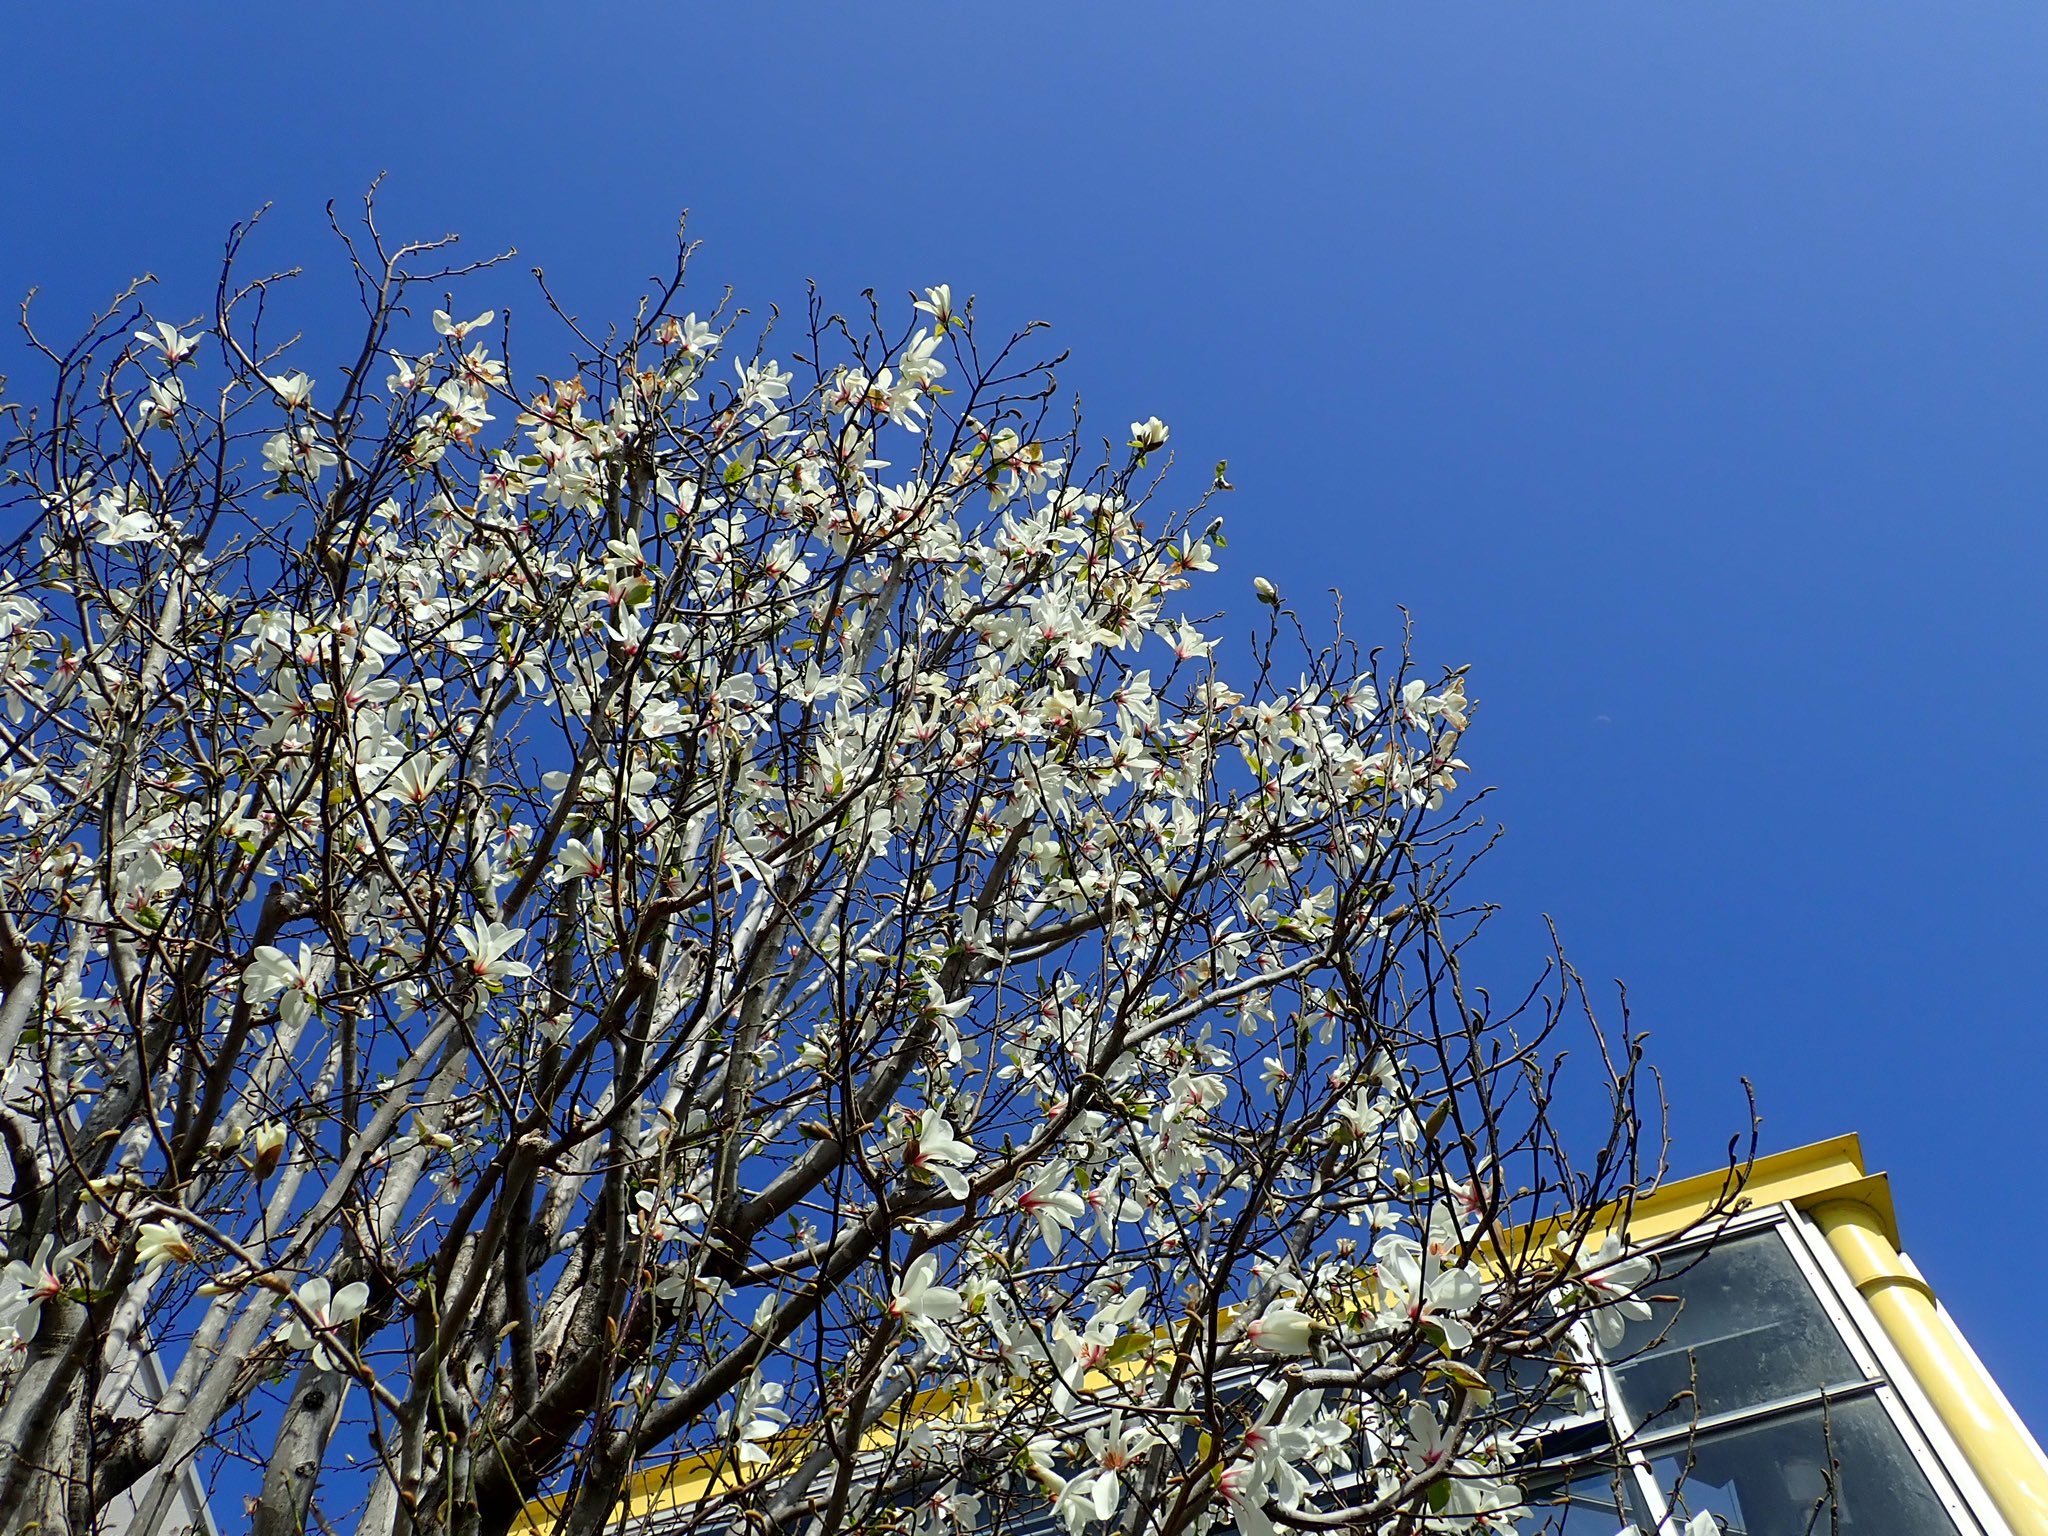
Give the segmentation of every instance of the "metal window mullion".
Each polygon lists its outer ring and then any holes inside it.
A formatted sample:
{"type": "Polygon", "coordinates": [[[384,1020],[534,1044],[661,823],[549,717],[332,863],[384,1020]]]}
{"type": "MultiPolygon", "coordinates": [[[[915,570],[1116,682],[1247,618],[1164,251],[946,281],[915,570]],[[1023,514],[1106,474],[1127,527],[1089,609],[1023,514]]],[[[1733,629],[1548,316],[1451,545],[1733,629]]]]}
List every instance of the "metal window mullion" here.
{"type": "Polygon", "coordinates": [[[1887,1387],[1882,1379],[1872,1378],[1828,1385],[1803,1393],[1728,1410],[1694,1422],[1643,1437],[1641,1444],[1646,1456],[1664,1454],[1689,1440],[1816,1408],[1879,1394],[1887,1387]]]}
{"type": "Polygon", "coordinates": [[[1611,1368],[1597,1344],[1589,1323],[1583,1318],[1575,1326],[1583,1355],[1594,1363],[1588,1387],[1609,1428],[1628,1475],[1633,1479],[1639,1499],[1652,1529],[1659,1532],[1672,1531],[1670,1508],[1637,1442],[1637,1426],[1628,1411],[1611,1368]]]}

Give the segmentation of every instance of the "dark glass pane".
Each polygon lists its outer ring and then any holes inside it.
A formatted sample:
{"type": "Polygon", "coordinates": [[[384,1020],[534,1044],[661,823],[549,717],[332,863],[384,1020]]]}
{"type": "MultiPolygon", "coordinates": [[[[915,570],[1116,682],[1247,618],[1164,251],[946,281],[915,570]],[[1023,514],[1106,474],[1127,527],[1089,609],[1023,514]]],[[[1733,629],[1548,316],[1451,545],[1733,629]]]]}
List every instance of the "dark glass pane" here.
{"type": "Polygon", "coordinates": [[[1593,1411],[1592,1406],[1560,1384],[1557,1361],[1512,1357],[1497,1362],[1487,1375],[1495,1394],[1491,1410],[1503,1420],[1516,1424],[1546,1424],[1583,1417],[1593,1411]]]}
{"type": "Polygon", "coordinates": [[[1624,1402],[1639,1422],[1692,1391],[1697,1402],[1683,1401],[1655,1422],[1661,1426],[1682,1418],[1705,1417],[1860,1379],[1861,1374],[1780,1237],[1767,1230],[1728,1240],[1688,1267],[1678,1266],[1641,1287],[1643,1294],[1679,1296],[1681,1304],[1652,1303],[1652,1319],[1631,1324],[1615,1359],[1624,1402]]]}
{"type": "Polygon", "coordinates": [[[1056,1519],[1044,1492],[1020,1478],[1005,1480],[1002,1485],[977,1489],[982,1501],[981,1530],[989,1536],[1064,1536],[1064,1526],[1056,1519]]]}
{"type": "Polygon", "coordinates": [[[1567,1480],[1544,1482],[1531,1479],[1526,1486],[1527,1512],[1516,1524],[1523,1536],[1612,1536],[1630,1526],[1646,1531],[1649,1523],[1643,1513],[1633,1481],[1626,1471],[1610,1466],[1582,1471],[1567,1480]]]}
{"type": "Polygon", "coordinates": [[[1679,1487],[1674,1507],[1681,1519],[1710,1510],[1732,1536],[1956,1536],[1957,1528],[1937,1498],[1928,1479],[1875,1395],[1866,1396],[1700,1435],[1690,1445],[1652,1458],[1652,1470],[1661,1488],[1679,1487]]]}

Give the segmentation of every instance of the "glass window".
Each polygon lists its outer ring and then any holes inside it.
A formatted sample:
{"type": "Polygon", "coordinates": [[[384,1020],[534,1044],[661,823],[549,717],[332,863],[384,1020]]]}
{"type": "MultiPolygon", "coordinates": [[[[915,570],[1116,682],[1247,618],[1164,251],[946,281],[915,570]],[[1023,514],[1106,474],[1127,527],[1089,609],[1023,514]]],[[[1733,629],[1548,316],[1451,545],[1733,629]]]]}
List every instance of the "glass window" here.
{"type": "Polygon", "coordinates": [[[1586,1469],[1552,1481],[1531,1478],[1526,1488],[1528,1511],[1516,1524],[1523,1536],[1612,1536],[1629,1527],[1647,1531],[1651,1523],[1644,1513],[1633,1478],[1624,1465],[1615,1464],[1586,1469]]]}
{"type": "Polygon", "coordinates": [[[1860,1380],[1863,1376],[1782,1239],[1774,1230],[1762,1230],[1727,1239],[1690,1264],[1682,1257],[1641,1289],[1645,1296],[1676,1296],[1678,1302],[1652,1302],[1652,1318],[1631,1325],[1615,1357],[1614,1375],[1631,1416],[1655,1429],[1860,1380]]]}
{"type": "Polygon", "coordinates": [[[1562,1361],[1543,1358],[1511,1357],[1498,1360],[1487,1374],[1494,1392],[1493,1411],[1506,1421],[1551,1426],[1560,1422],[1584,1418],[1594,1410],[1582,1393],[1573,1392],[1562,1385],[1557,1374],[1562,1361]]]}
{"type": "Polygon", "coordinates": [[[1874,1393],[1705,1433],[1652,1459],[1652,1472],[1662,1490],[1677,1489],[1672,1508],[1681,1520],[1711,1510],[1729,1536],[1956,1536],[1957,1527],[1933,1491],[1927,1477],[1874,1393]]]}
{"type": "Polygon", "coordinates": [[[1021,1479],[1010,1479],[1000,1486],[984,1486],[976,1490],[982,1501],[981,1529],[990,1536],[1064,1536],[1064,1528],[1056,1518],[1044,1494],[1021,1479]]]}

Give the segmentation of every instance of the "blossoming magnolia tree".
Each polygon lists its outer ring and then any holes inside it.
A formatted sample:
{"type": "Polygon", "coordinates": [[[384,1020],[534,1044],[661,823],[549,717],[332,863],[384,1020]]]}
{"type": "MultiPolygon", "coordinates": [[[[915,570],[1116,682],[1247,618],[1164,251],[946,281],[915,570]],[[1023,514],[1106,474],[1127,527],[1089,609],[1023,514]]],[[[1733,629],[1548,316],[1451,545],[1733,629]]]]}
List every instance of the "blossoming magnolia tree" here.
{"type": "Polygon", "coordinates": [[[349,244],[365,319],[339,370],[273,335],[280,280],[241,278],[232,246],[211,313],[162,319],[129,294],[69,351],[43,346],[37,401],[12,400],[0,600],[0,1143],[4,1143],[0,1525],[46,1532],[155,1521],[193,1484],[255,1532],[500,1533],[521,1518],[590,1533],[662,1462],[693,1455],[709,1484],[688,1517],[798,1530],[947,1532],[1047,1508],[1068,1532],[1498,1528],[1514,1514],[1517,1430],[1640,1276],[1590,1240],[1594,1208],[1640,1188],[1632,1049],[1605,1058],[1610,1123],[1570,1160],[1552,1111],[1555,1029],[1575,997],[1567,970],[1508,1012],[1461,984],[1459,895],[1478,824],[1458,799],[1464,686],[1310,634],[1269,584],[1210,582],[1223,541],[1213,510],[1151,511],[1169,429],[1146,419],[1104,451],[1048,427],[1054,380],[1025,335],[992,342],[945,287],[854,324],[824,314],[742,349],[743,314],[681,312],[682,268],[602,338],[547,305],[567,358],[524,384],[502,320],[442,297],[467,277],[435,244],[389,247],[370,217],[349,244]],[[1239,592],[1254,643],[1227,679],[1212,608],[1239,592]],[[1535,1217],[1559,1221],[1542,1246],[1505,1236],[1535,1217]]]}

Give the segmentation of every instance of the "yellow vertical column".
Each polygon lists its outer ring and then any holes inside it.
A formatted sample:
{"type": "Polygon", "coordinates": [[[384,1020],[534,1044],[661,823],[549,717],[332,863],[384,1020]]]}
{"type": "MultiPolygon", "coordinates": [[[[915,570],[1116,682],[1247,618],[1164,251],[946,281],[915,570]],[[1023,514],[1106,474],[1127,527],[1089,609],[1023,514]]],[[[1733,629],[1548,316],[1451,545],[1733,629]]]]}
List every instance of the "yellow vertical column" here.
{"type": "Polygon", "coordinates": [[[1819,1202],[1808,1211],[2002,1515],[2016,1536],[2048,1536],[2048,1459],[1989,1378],[1923,1280],[1903,1261],[1876,1213],[1860,1200],[1839,1199],[1819,1202]]]}

